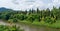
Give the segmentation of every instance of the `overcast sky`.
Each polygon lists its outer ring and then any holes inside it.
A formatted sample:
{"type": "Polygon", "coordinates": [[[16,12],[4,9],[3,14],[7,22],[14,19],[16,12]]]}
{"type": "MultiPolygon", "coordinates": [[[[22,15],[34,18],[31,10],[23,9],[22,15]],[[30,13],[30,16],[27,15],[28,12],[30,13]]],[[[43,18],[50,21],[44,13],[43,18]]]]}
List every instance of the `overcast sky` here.
{"type": "Polygon", "coordinates": [[[53,6],[58,7],[60,6],[60,0],[0,0],[0,7],[4,7],[9,8],[16,10],[21,10],[22,9],[23,10],[32,8],[36,9],[37,8],[43,9],[50,8],[50,10],[53,6]]]}

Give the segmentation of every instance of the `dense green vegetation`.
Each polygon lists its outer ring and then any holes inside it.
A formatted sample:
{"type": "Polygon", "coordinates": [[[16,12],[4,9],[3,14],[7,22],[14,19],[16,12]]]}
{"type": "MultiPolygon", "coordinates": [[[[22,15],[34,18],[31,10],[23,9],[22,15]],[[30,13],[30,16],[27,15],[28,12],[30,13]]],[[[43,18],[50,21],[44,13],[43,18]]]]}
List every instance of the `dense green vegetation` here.
{"type": "Polygon", "coordinates": [[[0,25],[0,31],[24,31],[22,30],[18,27],[14,26],[8,26],[0,25]]]}
{"type": "Polygon", "coordinates": [[[29,11],[25,10],[24,12],[24,10],[16,11],[11,10],[10,12],[10,10],[8,11],[0,12],[0,19],[6,20],[6,21],[10,22],[14,22],[14,23],[18,22],[22,22],[27,23],[38,25],[42,25],[54,27],[58,27],[59,29],[60,25],[58,24],[60,24],[59,20],[60,22],[60,6],[59,8],[53,7],[54,8],[50,10],[48,7],[46,10],[39,10],[37,7],[37,10],[31,9],[29,11]]]}

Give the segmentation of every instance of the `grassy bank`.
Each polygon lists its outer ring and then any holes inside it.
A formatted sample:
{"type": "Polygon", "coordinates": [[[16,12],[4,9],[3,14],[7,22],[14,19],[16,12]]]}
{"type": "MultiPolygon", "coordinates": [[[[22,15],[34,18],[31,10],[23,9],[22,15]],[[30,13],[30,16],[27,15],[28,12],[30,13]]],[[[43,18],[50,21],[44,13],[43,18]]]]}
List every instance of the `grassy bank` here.
{"type": "Polygon", "coordinates": [[[42,22],[44,21],[38,22],[34,22],[32,23],[28,21],[21,21],[18,23],[23,24],[30,25],[31,26],[42,27],[46,27],[53,28],[60,29],[60,21],[58,21],[52,24],[46,23],[42,22]]]}

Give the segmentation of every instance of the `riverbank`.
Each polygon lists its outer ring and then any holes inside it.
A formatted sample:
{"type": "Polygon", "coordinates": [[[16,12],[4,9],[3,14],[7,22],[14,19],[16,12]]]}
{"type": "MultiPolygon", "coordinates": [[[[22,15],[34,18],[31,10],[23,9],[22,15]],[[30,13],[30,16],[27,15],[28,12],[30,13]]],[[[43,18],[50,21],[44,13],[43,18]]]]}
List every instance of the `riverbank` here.
{"type": "MultiPolygon", "coordinates": [[[[53,28],[48,26],[38,25],[29,23],[23,22],[18,23],[20,22],[17,23],[11,23],[5,22],[1,20],[0,19],[0,24],[3,25],[10,25],[8,26],[13,25],[21,26],[19,27],[22,29],[24,29],[24,31],[60,31],[60,28],[53,28]]],[[[51,25],[53,26],[52,23],[51,25]]],[[[58,23],[57,21],[56,23],[58,23]]],[[[57,26],[57,25],[56,24],[56,26],[57,26]]]]}
{"type": "Polygon", "coordinates": [[[25,21],[19,21],[21,22],[17,22],[20,23],[25,24],[31,26],[42,27],[47,27],[51,28],[60,29],[60,24],[59,26],[60,22],[60,21],[55,22],[57,23],[50,24],[46,23],[42,24],[41,22],[33,23],[25,21]]]}
{"type": "Polygon", "coordinates": [[[56,21],[58,22],[52,24],[44,23],[43,24],[40,22],[33,23],[25,21],[21,21],[16,23],[10,23],[7,21],[0,20],[0,25],[3,25],[1,24],[6,25],[14,25],[19,24],[17,25],[22,24],[23,24],[31,26],[34,26],[39,28],[40,27],[46,27],[53,28],[60,29],[60,24],[59,26],[60,22],[60,21],[56,21]]]}

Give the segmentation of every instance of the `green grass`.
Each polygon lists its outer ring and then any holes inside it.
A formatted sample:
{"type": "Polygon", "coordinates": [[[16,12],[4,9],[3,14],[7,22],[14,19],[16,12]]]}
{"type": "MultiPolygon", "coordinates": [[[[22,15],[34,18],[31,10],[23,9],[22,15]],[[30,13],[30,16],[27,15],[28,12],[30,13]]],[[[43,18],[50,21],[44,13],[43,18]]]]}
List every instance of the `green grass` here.
{"type": "Polygon", "coordinates": [[[24,31],[19,28],[15,26],[12,26],[0,25],[0,31],[24,31]]]}
{"type": "Polygon", "coordinates": [[[21,23],[33,26],[39,27],[44,26],[45,27],[56,28],[60,28],[60,20],[58,20],[58,21],[52,24],[46,23],[43,21],[39,22],[35,21],[32,23],[29,21],[21,21],[18,23],[21,23]]]}
{"type": "Polygon", "coordinates": [[[50,25],[51,27],[56,28],[60,28],[60,20],[57,21],[57,22],[50,25]]]}

